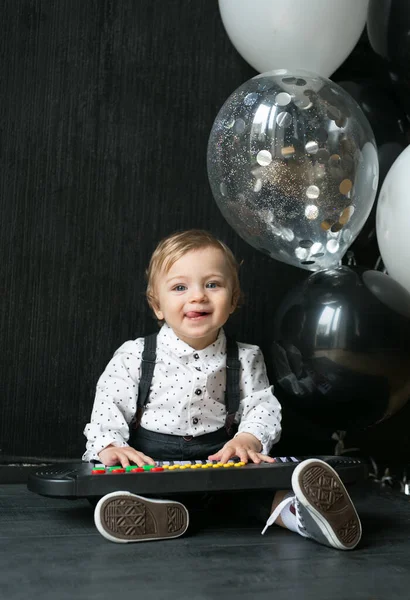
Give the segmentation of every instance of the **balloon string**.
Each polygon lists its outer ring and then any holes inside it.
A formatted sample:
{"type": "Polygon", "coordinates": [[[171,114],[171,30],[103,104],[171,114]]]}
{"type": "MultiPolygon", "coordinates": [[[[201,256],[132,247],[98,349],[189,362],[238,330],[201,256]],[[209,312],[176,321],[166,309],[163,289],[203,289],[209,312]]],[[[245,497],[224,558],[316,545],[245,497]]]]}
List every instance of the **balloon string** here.
{"type": "Polygon", "coordinates": [[[384,263],[382,263],[382,258],[380,254],[378,258],[376,261],[374,268],[374,270],[379,270],[379,266],[384,263]]]}
{"type": "Polygon", "coordinates": [[[385,274],[387,274],[387,270],[384,264],[381,256],[379,256],[375,264],[374,270],[376,270],[380,271],[385,274]]]}

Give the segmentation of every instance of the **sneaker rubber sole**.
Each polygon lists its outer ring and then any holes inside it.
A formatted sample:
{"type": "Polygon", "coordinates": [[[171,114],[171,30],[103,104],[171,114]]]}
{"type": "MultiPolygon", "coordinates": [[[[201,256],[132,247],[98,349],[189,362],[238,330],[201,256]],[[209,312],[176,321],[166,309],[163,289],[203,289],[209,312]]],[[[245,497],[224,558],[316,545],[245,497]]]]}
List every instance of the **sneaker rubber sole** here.
{"type": "Polygon", "coordinates": [[[109,541],[120,543],[125,543],[174,538],[181,536],[187,530],[189,522],[189,514],[185,506],[178,502],[166,500],[149,499],[124,491],[110,493],[100,499],[95,508],[94,519],[97,530],[109,541]]]}
{"type": "Polygon", "coordinates": [[[299,504],[299,508],[308,536],[323,544],[342,550],[350,550],[356,547],[361,538],[362,530],[361,524],[355,508],[345,487],[335,470],[325,462],[317,459],[307,459],[298,465],[292,474],[292,486],[299,504]]]}

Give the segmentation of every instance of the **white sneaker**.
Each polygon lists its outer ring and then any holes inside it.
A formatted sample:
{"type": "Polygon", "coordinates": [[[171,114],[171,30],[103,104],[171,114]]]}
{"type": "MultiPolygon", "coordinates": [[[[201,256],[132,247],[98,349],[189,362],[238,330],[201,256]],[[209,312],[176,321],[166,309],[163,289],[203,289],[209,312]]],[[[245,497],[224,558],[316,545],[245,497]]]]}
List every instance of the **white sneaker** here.
{"type": "Polygon", "coordinates": [[[292,486],[295,496],[285,498],[276,508],[269,518],[262,534],[274,522],[285,507],[294,504],[296,521],[298,531],[302,536],[313,539],[319,543],[341,550],[350,550],[356,547],[361,538],[362,530],[361,523],[347,490],[335,470],[324,461],[317,459],[307,459],[299,464],[295,469],[292,476],[292,486]]]}
{"type": "Polygon", "coordinates": [[[95,524],[99,532],[110,541],[120,543],[147,541],[180,537],[187,530],[189,522],[189,513],[184,505],[176,501],[152,499],[145,498],[126,491],[118,491],[106,495],[100,499],[95,508],[94,515],[95,524]]]}

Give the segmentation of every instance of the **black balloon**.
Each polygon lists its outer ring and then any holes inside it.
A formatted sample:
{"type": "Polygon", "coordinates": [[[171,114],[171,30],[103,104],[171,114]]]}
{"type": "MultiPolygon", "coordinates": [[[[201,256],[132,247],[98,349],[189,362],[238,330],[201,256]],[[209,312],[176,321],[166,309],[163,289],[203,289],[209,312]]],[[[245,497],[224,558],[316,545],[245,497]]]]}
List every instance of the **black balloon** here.
{"type": "MultiPolygon", "coordinates": [[[[392,89],[377,82],[363,80],[365,81],[346,81],[338,82],[357,102],[366,116],[372,128],[377,144],[379,164],[379,178],[378,187],[379,191],[390,168],[396,159],[408,144],[404,131],[407,125],[406,117],[392,89]]],[[[371,212],[362,230],[351,249],[355,252],[368,245],[373,240],[376,244],[375,233],[375,219],[377,202],[375,202],[371,212]]]]}
{"type": "Polygon", "coordinates": [[[410,0],[370,0],[368,12],[367,30],[370,43],[375,52],[388,61],[391,78],[408,116],[410,113],[410,0]]]}
{"type": "Polygon", "coordinates": [[[394,65],[405,70],[409,70],[410,50],[410,4],[408,0],[370,0],[368,10],[367,29],[369,40],[375,52],[384,58],[390,60],[394,65]]]}
{"type": "Polygon", "coordinates": [[[341,267],[334,270],[320,271],[312,275],[301,285],[292,290],[283,301],[276,315],[274,337],[271,352],[279,398],[302,417],[333,430],[350,430],[368,426],[395,413],[407,402],[410,396],[410,294],[387,275],[376,271],[341,267]]]}
{"type": "Polygon", "coordinates": [[[355,99],[366,116],[372,128],[378,149],[380,171],[379,176],[379,188],[391,165],[408,143],[404,132],[407,126],[406,115],[399,104],[392,88],[377,82],[363,80],[365,81],[343,81],[337,83],[342,87],[355,99]]]}

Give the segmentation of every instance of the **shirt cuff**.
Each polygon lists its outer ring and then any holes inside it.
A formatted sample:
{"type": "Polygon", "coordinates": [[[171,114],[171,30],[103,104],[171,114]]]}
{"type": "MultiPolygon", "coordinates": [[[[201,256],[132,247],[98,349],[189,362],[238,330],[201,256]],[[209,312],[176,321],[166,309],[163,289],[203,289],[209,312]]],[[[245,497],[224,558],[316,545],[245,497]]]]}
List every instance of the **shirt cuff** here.
{"type": "Polygon", "coordinates": [[[260,453],[268,455],[274,443],[278,442],[280,437],[280,431],[268,432],[265,426],[257,423],[241,423],[235,437],[241,433],[249,433],[253,435],[261,442],[262,446],[260,453]]]}
{"type": "Polygon", "coordinates": [[[82,460],[86,462],[94,461],[100,461],[98,454],[106,447],[111,445],[117,447],[126,447],[129,445],[122,440],[111,439],[106,437],[101,437],[94,440],[91,447],[87,449],[83,455],[82,460]]]}

